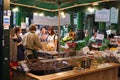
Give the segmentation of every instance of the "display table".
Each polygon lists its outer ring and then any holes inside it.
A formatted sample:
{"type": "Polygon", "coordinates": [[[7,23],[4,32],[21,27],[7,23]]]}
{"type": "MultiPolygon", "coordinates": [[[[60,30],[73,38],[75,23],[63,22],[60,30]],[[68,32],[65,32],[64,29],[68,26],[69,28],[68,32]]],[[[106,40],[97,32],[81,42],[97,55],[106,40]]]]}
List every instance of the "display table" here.
{"type": "Polygon", "coordinates": [[[59,53],[56,51],[48,51],[38,50],[37,52],[39,57],[40,56],[46,58],[53,58],[55,56],[59,56],[59,53]]]}
{"type": "Polygon", "coordinates": [[[46,75],[42,76],[34,75],[35,74],[21,72],[17,70],[15,69],[17,68],[13,68],[13,79],[11,80],[118,80],[118,70],[119,64],[112,63],[108,63],[103,65],[102,65],[94,69],[88,69],[80,71],[81,70],[73,70],[62,72],[57,73],[53,74],[46,75]]]}

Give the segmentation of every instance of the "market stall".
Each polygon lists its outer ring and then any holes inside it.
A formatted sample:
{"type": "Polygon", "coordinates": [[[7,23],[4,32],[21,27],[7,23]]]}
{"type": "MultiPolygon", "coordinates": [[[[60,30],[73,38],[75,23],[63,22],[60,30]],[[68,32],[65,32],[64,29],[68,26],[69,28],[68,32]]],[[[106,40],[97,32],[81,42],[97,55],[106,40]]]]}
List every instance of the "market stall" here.
{"type": "MultiPolygon", "coordinates": [[[[37,51],[38,55],[38,59],[32,60],[33,59],[28,59],[24,61],[20,62],[18,62],[18,65],[14,67],[11,68],[12,76],[13,79],[11,80],[118,80],[118,71],[120,60],[119,36],[118,38],[114,37],[114,39],[110,39],[110,41],[104,38],[104,35],[98,34],[98,36],[96,39],[90,40],[91,36],[84,36],[86,37],[82,40],[77,40],[76,37],[76,32],[72,31],[74,30],[69,30],[69,32],[67,36],[63,36],[63,38],[61,38],[60,33],[61,22],[60,21],[60,14],[61,10],[68,9],[69,9],[69,7],[65,8],[60,4],[62,4],[74,2],[76,3],[76,1],[74,0],[66,0],[67,1],[64,0],[58,1],[60,0],[51,0],[50,4],[57,4],[57,9],[53,10],[49,9],[45,9],[41,8],[41,10],[49,11],[54,12],[58,11],[58,24],[57,22],[58,30],[58,53],[57,51],[53,51],[49,49],[45,50],[39,50],[37,51]],[[109,44],[114,44],[111,42],[114,42],[116,46],[109,47],[109,44]]],[[[11,4],[16,5],[24,6],[27,4],[23,4],[21,5],[17,3],[11,2],[11,4]]],[[[70,8],[73,7],[81,6],[82,5],[72,5],[74,6],[70,6],[70,8]]],[[[50,1],[44,0],[43,1],[44,3],[44,1],[48,3],[50,1]]],[[[103,2],[105,1],[100,1],[100,3],[103,2]]],[[[46,43],[45,47],[47,45],[46,43]]]]}
{"type": "Polygon", "coordinates": [[[19,62],[18,66],[14,67],[12,67],[13,76],[13,80],[47,80],[47,79],[52,80],[86,80],[89,78],[89,80],[113,80],[118,80],[118,68],[120,65],[117,63],[120,63],[119,57],[118,57],[112,53],[108,53],[111,51],[102,52],[104,51],[90,51],[87,55],[72,57],[61,58],[51,59],[35,59],[27,61],[23,61],[19,62]],[[19,78],[17,77],[19,74],[19,78]],[[98,76],[99,74],[99,78],[98,76]],[[105,75],[106,74],[108,75],[105,75]],[[103,78],[104,76],[104,79],[103,78]]]}
{"type": "Polygon", "coordinates": [[[52,74],[40,76],[39,75],[35,75],[31,73],[27,73],[17,70],[15,69],[17,68],[13,68],[13,79],[11,80],[49,80],[47,79],[52,80],[89,80],[87,79],[92,80],[118,80],[118,75],[117,77],[118,73],[118,69],[119,65],[114,63],[108,63],[100,65],[93,69],[77,70],[73,70],[62,72],[52,74]]]}

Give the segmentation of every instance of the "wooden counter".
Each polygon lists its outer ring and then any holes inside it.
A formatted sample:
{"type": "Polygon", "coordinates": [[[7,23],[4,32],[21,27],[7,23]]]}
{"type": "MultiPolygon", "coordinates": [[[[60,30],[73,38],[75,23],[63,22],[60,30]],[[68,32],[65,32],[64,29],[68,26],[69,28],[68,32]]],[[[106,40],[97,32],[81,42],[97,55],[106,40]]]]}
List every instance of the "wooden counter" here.
{"type": "Polygon", "coordinates": [[[13,69],[13,79],[11,80],[118,80],[118,70],[119,64],[111,63],[108,63],[104,64],[104,68],[103,65],[101,65],[95,69],[90,69],[79,71],[81,70],[73,70],[57,73],[43,76],[39,76],[29,73],[25,73],[18,71],[15,69],[13,69]]]}

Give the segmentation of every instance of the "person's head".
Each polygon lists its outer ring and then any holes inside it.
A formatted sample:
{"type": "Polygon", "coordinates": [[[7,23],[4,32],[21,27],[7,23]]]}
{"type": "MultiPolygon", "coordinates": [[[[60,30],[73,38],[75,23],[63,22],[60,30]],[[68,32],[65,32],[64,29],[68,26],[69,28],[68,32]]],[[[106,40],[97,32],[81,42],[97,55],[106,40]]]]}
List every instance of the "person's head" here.
{"type": "Polygon", "coordinates": [[[51,25],[48,29],[48,33],[51,35],[55,34],[54,30],[52,26],[51,25]]]}
{"type": "Polygon", "coordinates": [[[97,29],[93,29],[93,33],[97,33],[97,29]]]}
{"type": "Polygon", "coordinates": [[[44,27],[43,26],[40,30],[41,32],[45,34],[46,32],[46,28],[44,27]]]}
{"type": "Polygon", "coordinates": [[[32,31],[36,31],[36,29],[37,29],[35,24],[31,24],[29,28],[30,33],[32,31]]]}
{"type": "Polygon", "coordinates": [[[14,33],[16,34],[20,34],[22,32],[21,27],[17,26],[15,26],[14,29],[14,33]]]}

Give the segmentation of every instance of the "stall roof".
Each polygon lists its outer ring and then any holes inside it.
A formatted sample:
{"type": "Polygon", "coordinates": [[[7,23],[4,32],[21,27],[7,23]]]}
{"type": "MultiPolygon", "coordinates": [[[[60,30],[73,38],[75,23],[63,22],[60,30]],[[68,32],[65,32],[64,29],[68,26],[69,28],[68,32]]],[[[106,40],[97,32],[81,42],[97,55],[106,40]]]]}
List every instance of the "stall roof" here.
{"type": "Polygon", "coordinates": [[[60,4],[61,10],[63,10],[75,7],[80,6],[88,5],[100,3],[110,1],[114,1],[112,0],[11,0],[10,2],[12,5],[21,6],[34,8],[42,10],[47,11],[53,12],[58,11],[58,4],[60,4]]]}

